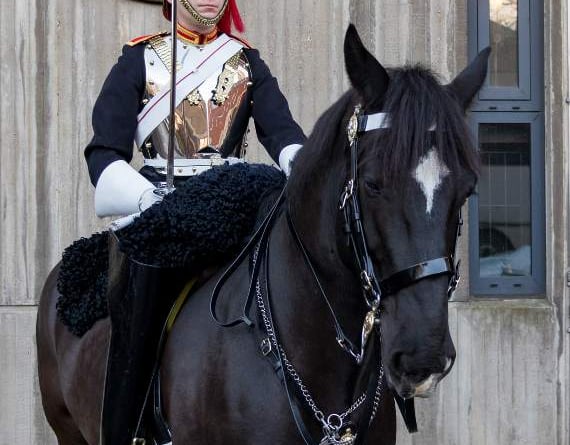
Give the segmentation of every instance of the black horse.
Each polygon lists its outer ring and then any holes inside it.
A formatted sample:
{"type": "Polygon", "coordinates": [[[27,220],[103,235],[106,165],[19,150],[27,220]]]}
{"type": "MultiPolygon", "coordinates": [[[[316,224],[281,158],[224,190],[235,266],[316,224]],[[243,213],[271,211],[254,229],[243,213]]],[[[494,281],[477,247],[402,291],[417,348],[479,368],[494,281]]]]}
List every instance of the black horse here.
{"type": "MultiPolygon", "coordinates": [[[[312,134],[296,160],[283,197],[261,229],[266,229],[251,258],[254,265],[253,302],[247,313],[256,326],[240,325],[225,329],[212,321],[209,301],[221,273],[206,282],[185,304],[168,338],[162,359],[161,382],[164,410],[175,444],[214,444],[320,443],[346,443],[395,444],[396,432],[394,395],[406,399],[429,396],[441,378],[449,372],[456,356],[448,325],[448,294],[457,277],[453,257],[462,205],[475,187],[479,162],[463,118],[465,110],[486,76],[488,51],[484,52],[450,84],[443,87],[426,68],[406,67],[386,71],[364,46],[351,25],[345,39],[346,68],[353,87],[319,119],[312,134]]],[[[41,298],[37,329],[40,384],[46,415],[61,445],[98,443],[105,356],[109,335],[109,319],[100,320],[82,339],[72,336],[55,316],[57,267],[48,279],[41,298]]],[[[241,310],[242,296],[248,293],[251,272],[247,260],[222,288],[215,308],[220,318],[232,319],[241,310]]]]}

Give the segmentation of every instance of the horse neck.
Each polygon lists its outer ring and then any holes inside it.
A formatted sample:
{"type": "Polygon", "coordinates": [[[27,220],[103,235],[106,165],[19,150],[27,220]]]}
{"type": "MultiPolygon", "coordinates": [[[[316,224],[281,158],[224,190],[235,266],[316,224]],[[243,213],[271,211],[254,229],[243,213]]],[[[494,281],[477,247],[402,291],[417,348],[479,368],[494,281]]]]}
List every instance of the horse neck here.
{"type": "MultiPolygon", "coordinates": [[[[346,174],[344,167],[345,161],[344,154],[334,152],[336,156],[329,160],[330,164],[324,171],[316,171],[312,173],[310,182],[305,182],[302,189],[293,187],[294,195],[288,197],[289,203],[287,209],[294,226],[328,295],[339,307],[348,303],[359,301],[358,296],[360,292],[358,274],[354,267],[354,254],[351,247],[347,246],[347,239],[342,230],[343,224],[343,215],[339,208],[339,200],[346,174]]],[[[287,254],[299,261],[298,268],[305,272],[310,272],[293,235],[286,224],[281,233],[285,235],[283,248],[287,248],[287,254]]],[[[306,281],[313,284],[310,289],[314,287],[314,278],[311,274],[306,281]]]]}
{"type": "MultiPolygon", "coordinates": [[[[328,355],[338,363],[353,364],[348,355],[337,346],[333,318],[327,304],[286,220],[284,213],[276,222],[270,239],[270,269],[269,276],[277,327],[280,332],[291,332],[296,334],[284,341],[293,343],[296,350],[303,350],[311,356],[314,352],[317,356],[328,355]]],[[[303,210],[292,213],[291,218],[301,240],[307,251],[324,292],[345,332],[353,342],[358,343],[366,308],[361,294],[357,275],[342,260],[335,234],[337,222],[336,218],[340,217],[336,205],[330,206],[322,196],[314,200],[308,194],[304,196],[303,210]],[[327,206],[336,210],[327,211],[327,206]]]]}
{"type": "MultiPolygon", "coordinates": [[[[353,359],[338,345],[332,316],[303,257],[290,231],[284,214],[276,222],[271,235],[269,249],[269,284],[273,317],[278,338],[291,362],[322,410],[329,413],[342,412],[351,404],[357,392],[361,391],[358,379],[360,368],[353,359]]],[[[331,263],[326,267],[321,266],[327,261],[318,261],[321,255],[313,249],[308,252],[314,260],[314,265],[324,290],[346,334],[355,344],[359,345],[365,310],[362,298],[354,288],[354,281],[349,270],[334,255],[327,259],[331,263]],[[338,270],[333,280],[330,268],[338,270]]],[[[301,226],[299,234],[305,242],[308,233],[315,238],[322,236],[318,231],[308,232],[301,226]]],[[[308,246],[315,246],[316,242],[310,242],[308,246]]]]}

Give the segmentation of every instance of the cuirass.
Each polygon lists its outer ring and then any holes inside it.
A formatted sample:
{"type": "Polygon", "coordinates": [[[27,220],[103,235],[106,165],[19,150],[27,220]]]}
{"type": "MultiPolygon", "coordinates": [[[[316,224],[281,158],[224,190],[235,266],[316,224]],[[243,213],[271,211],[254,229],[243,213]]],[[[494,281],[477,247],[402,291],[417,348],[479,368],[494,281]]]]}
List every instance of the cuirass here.
{"type": "MultiPolygon", "coordinates": [[[[248,89],[251,85],[251,78],[248,61],[242,51],[224,63],[223,68],[213,74],[195,90],[188,95],[175,110],[175,131],[176,139],[174,155],[176,159],[190,159],[200,157],[199,151],[215,152],[220,150],[234,122],[238,110],[246,98],[248,89]]],[[[162,36],[162,47],[160,41],[148,44],[145,50],[146,80],[146,99],[150,101],[157,93],[170,86],[170,64],[165,63],[170,56],[170,46],[171,38],[162,36]]],[[[170,126],[170,118],[166,118],[153,132],[141,149],[146,158],[157,156],[167,159],[170,126]]],[[[194,64],[200,53],[200,47],[178,41],[178,70],[189,64],[194,64]]]]}

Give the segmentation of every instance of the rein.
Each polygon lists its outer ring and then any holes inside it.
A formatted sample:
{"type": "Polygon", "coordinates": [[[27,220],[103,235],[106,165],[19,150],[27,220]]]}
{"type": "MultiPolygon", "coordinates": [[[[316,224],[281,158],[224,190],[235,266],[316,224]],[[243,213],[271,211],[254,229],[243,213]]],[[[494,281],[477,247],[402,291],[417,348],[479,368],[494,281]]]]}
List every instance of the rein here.
{"type": "Polygon", "coordinates": [[[261,255],[267,249],[270,230],[281,208],[285,194],[285,187],[284,187],[269,212],[266,216],[261,224],[240,253],[218,280],[212,292],[210,304],[210,312],[212,317],[217,324],[222,327],[232,327],[242,323],[249,327],[255,325],[248,316],[255,295],[256,281],[260,271],[261,262],[254,262],[247,296],[243,308],[241,317],[229,322],[221,322],[216,312],[217,302],[221,291],[225,283],[249,255],[256,246],[262,250],[261,255]]]}
{"type": "MultiPolygon", "coordinates": [[[[361,107],[357,105],[347,127],[348,143],[351,158],[350,174],[339,200],[339,210],[343,212],[345,231],[353,248],[360,273],[361,288],[365,302],[369,310],[364,319],[359,350],[345,334],[312,264],[311,260],[294,225],[289,210],[285,211],[289,229],[307,265],[332,316],[338,344],[346,352],[361,366],[365,358],[368,349],[378,350],[379,364],[378,379],[372,378],[376,375],[366,366],[361,369],[368,377],[367,388],[344,413],[326,416],[318,407],[280,344],[271,313],[268,267],[269,257],[269,236],[273,225],[283,206],[285,199],[285,186],[270,211],[242,251],[218,280],[212,293],[210,305],[211,316],[221,327],[231,327],[243,323],[250,327],[255,325],[248,316],[254,300],[257,305],[261,326],[265,331],[260,346],[261,352],[270,362],[284,386],[295,423],[306,445],[315,445],[301,415],[300,400],[309,406],[318,422],[322,424],[325,436],[318,445],[361,445],[374,418],[381,398],[384,378],[384,372],[380,357],[381,336],[380,313],[382,297],[391,295],[426,278],[449,274],[448,299],[453,295],[459,281],[459,260],[456,264],[454,260],[463,221],[459,212],[455,241],[449,255],[421,262],[396,272],[382,280],[378,280],[372,260],[368,251],[364,227],[361,216],[358,188],[358,171],[359,137],[366,132],[390,127],[387,113],[361,114],[361,107]],[[217,302],[222,288],[229,278],[253,251],[253,257],[249,288],[241,317],[228,322],[221,322],[216,312],[217,302]],[[353,424],[345,419],[362,406],[366,407],[354,434],[347,426],[353,424]],[[265,263],[265,300],[261,288],[261,265],[265,263]],[[371,345],[378,341],[377,348],[371,345]]],[[[409,432],[417,432],[417,427],[413,398],[405,400],[394,392],[394,396],[409,432]]]]}

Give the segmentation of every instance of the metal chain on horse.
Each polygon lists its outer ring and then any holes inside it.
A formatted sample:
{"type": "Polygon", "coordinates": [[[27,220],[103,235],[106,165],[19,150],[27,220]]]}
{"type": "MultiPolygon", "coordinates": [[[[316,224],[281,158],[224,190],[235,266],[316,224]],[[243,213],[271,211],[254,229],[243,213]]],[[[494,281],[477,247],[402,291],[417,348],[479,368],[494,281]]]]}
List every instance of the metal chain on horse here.
{"type": "Polygon", "coordinates": [[[377,413],[378,408],[381,400],[384,374],[384,370],[380,357],[380,369],[378,381],[375,393],[371,415],[369,421],[369,425],[371,425],[377,413]]]}
{"type": "MultiPolygon", "coordinates": [[[[333,445],[343,445],[350,442],[343,441],[339,437],[339,433],[343,426],[346,418],[355,411],[363,404],[367,397],[366,392],[356,399],[350,407],[341,414],[332,413],[327,418],[321,409],[320,410],[311,394],[293,365],[289,360],[283,347],[278,341],[272,324],[268,316],[263,297],[259,280],[257,280],[256,287],[256,299],[266,332],[272,345],[279,350],[283,364],[287,372],[298,387],[306,402],[313,412],[314,416],[323,426],[323,430],[328,440],[326,443],[333,445]]],[[[381,398],[384,370],[382,365],[380,365],[378,380],[374,398],[372,414],[369,423],[373,421],[381,398]]],[[[254,263],[258,260],[258,249],[257,247],[252,258],[254,263]]]]}

